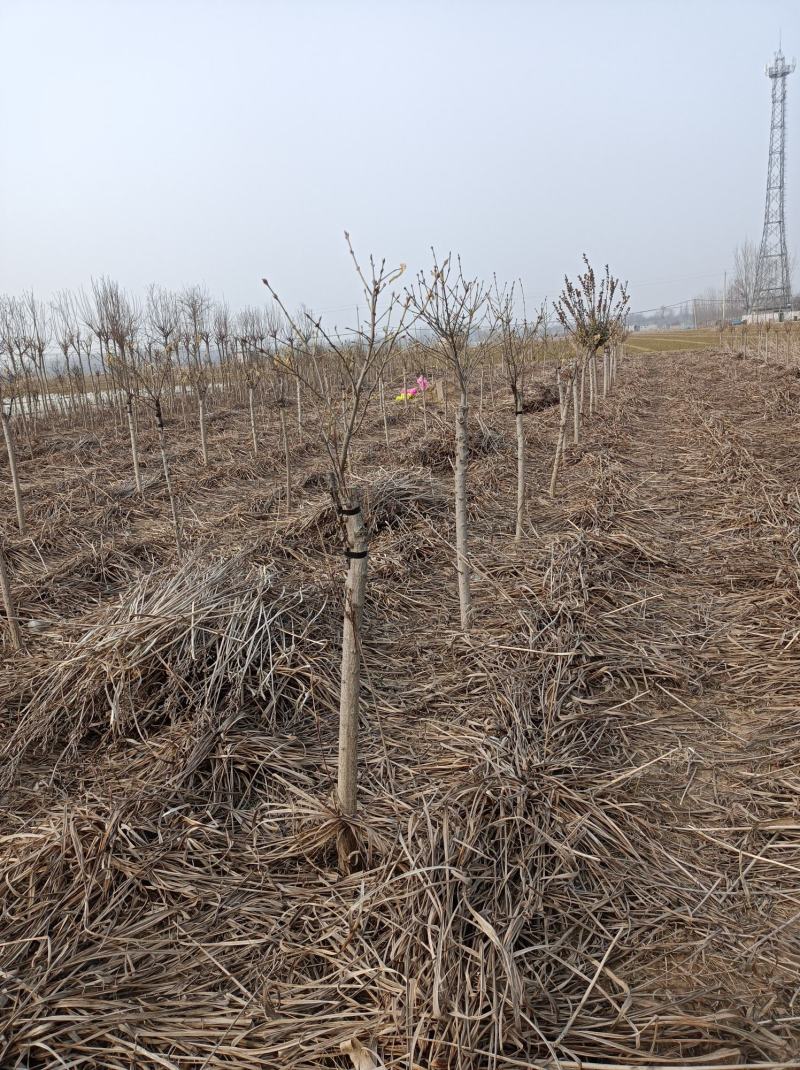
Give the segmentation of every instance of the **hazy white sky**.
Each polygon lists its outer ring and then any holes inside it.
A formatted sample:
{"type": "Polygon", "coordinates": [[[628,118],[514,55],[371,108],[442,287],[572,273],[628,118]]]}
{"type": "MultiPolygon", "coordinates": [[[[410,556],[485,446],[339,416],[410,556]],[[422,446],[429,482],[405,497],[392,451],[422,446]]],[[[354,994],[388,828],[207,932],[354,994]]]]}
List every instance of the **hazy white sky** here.
{"type": "MultiPolygon", "coordinates": [[[[349,228],[357,248],[417,267],[428,265],[430,249],[459,251],[470,274],[522,279],[531,298],[556,295],[564,272],[576,273],[582,250],[631,281],[634,310],[681,300],[721,280],[742,237],[760,238],[768,145],[769,82],[763,73],[782,33],[786,56],[800,54],[799,0],[564,0],[547,2],[372,0],[0,0],[0,292],[32,288],[43,296],[107,273],[135,291],[155,280],[171,287],[200,281],[235,306],[263,301],[266,274],[291,305],[303,300],[344,326],[358,295],[341,232],[349,228]]],[[[787,209],[790,253],[800,245],[800,69],[788,82],[787,209]]]]}

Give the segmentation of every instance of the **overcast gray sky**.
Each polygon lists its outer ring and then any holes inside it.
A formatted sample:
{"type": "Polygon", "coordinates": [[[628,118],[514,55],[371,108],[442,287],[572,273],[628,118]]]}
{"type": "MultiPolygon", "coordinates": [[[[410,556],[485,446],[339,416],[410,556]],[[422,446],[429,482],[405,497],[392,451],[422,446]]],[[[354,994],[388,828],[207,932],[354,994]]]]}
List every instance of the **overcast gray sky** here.
{"type": "MultiPolygon", "coordinates": [[[[155,280],[171,287],[200,281],[235,306],[264,300],[260,277],[267,274],[290,305],[303,300],[343,325],[358,296],[341,232],[348,228],[357,247],[418,268],[430,262],[429,248],[459,251],[470,274],[522,279],[531,298],[555,295],[564,272],[576,273],[582,250],[631,281],[634,310],[682,300],[721,281],[734,247],[743,237],[760,238],[768,145],[769,82],[763,73],[782,31],[786,56],[800,55],[800,4],[795,0],[551,0],[547,2],[235,0],[0,0],[0,292],[32,288],[43,296],[107,273],[134,291],[155,280]]],[[[790,252],[800,243],[800,70],[789,79],[787,205],[790,252]]]]}

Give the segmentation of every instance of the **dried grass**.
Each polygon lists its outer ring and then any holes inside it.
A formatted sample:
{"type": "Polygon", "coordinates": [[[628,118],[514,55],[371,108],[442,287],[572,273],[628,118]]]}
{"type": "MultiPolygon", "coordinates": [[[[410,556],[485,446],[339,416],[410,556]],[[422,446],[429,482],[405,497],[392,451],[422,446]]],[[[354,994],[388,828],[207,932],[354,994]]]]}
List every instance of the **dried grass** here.
{"type": "MultiPolygon", "coordinates": [[[[336,838],[342,826],[333,806],[340,578],[331,562],[337,527],[321,488],[292,515],[230,519],[198,490],[198,530],[218,535],[214,559],[200,550],[180,567],[163,561],[145,577],[131,556],[131,584],[32,643],[26,658],[0,675],[16,697],[7,714],[14,732],[3,752],[10,800],[0,858],[2,927],[1,1065],[137,1068],[345,1067],[362,1058],[387,1068],[636,1067],[790,1067],[800,1046],[799,688],[797,430],[791,413],[763,413],[778,373],[741,362],[736,382],[700,353],[640,363],[588,432],[555,505],[535,495],[546,478],[556,413],[531,417],[532,534],[517,551],[512,545],[513,455],[488,453],[496,478],[471,485],[478,617],[470,644],[458,639],[445,454],[426,442],[432,471],[371,472],[362,480],[372,540],[358,835],[363,868],[343,878],[336,870],[336,838]]],[[[14,572],[33,576],[37,559],[17,540],[11,547],[14,572]]],[[[495,416],[508,438],[511,416],[495,416]]],[[[95,516],[88,500],[74,515],[95,516]]]]}

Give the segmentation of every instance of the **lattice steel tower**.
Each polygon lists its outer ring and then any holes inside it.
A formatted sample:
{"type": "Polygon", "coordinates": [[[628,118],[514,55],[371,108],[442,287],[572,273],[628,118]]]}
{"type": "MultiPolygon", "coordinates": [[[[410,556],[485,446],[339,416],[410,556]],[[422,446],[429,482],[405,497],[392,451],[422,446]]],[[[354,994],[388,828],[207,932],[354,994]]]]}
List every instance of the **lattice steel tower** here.
{"type": "Polygon", "coordinates": [[[752,311],[777,311],[789,308],[791,304],[791,286],[786,241],[784,207],[786,77],[795,70],[795,62],[787,63],[780,48],[775,54],[774,63],[766,67],[766,74],[770,78],[772,103],[765,215],[763,232],[757,267],[752,311]]]}

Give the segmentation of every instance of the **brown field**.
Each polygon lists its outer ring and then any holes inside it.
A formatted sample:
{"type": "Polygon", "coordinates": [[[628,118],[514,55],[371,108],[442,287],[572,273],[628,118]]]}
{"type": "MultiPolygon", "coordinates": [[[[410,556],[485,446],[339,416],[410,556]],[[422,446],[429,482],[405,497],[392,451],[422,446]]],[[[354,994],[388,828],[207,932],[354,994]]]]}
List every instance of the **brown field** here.
{"type": "Polygon", "coordinates": [[[259,457],[253,457],[244,405],[210,395],[209,466],[202,466],[193,407],[168,418],[169,449],[188,551],[179,563],[150,415],[139,409],[145,500],[133,493],[126,426],[99,414],[92,430],[52,418],[17,440],[29,535],[17,536],[4,448],[0,454],[0,514],[26,650],[15,654],[3,632],[0,697],[4,806],[0,831],[0,1066],[188,1070],[346,1067],[439,1070],[446,1068],[796,1066],[800,1043],[800,591],[800,382],[793,367],[721,356],[716,339],[675,333],[684,349],[663,360],[646,352],[656,336],[630,336],[618,387],[567,453],[557,497],[546,496],[559,409],[526,414],[530,489],[525,540],[514,547],[514,415],[498,376],[475,401],[469,478],[476,629],[462,637],[453,564],[452,433],[441,413],[393,404],[387,434],[376,407],[352,459],[373,534],[365,627],[358,829],[364,868],[343,878],[336,868],[334,793],[343,560],[314,429],[291,426],[293,504],[287,509],[279,422],[273,406],[259,411],[259,457]]]}
{"type": "Polygon", "coordinates": [[[662,331],[643,331],[630,333],[626,340],[626,348],[636,352],[671,352],[690,351],[701,348],[719,346],[720,335],[719,331],[714,329],[682,330],[674,329],[662,331]]]}

